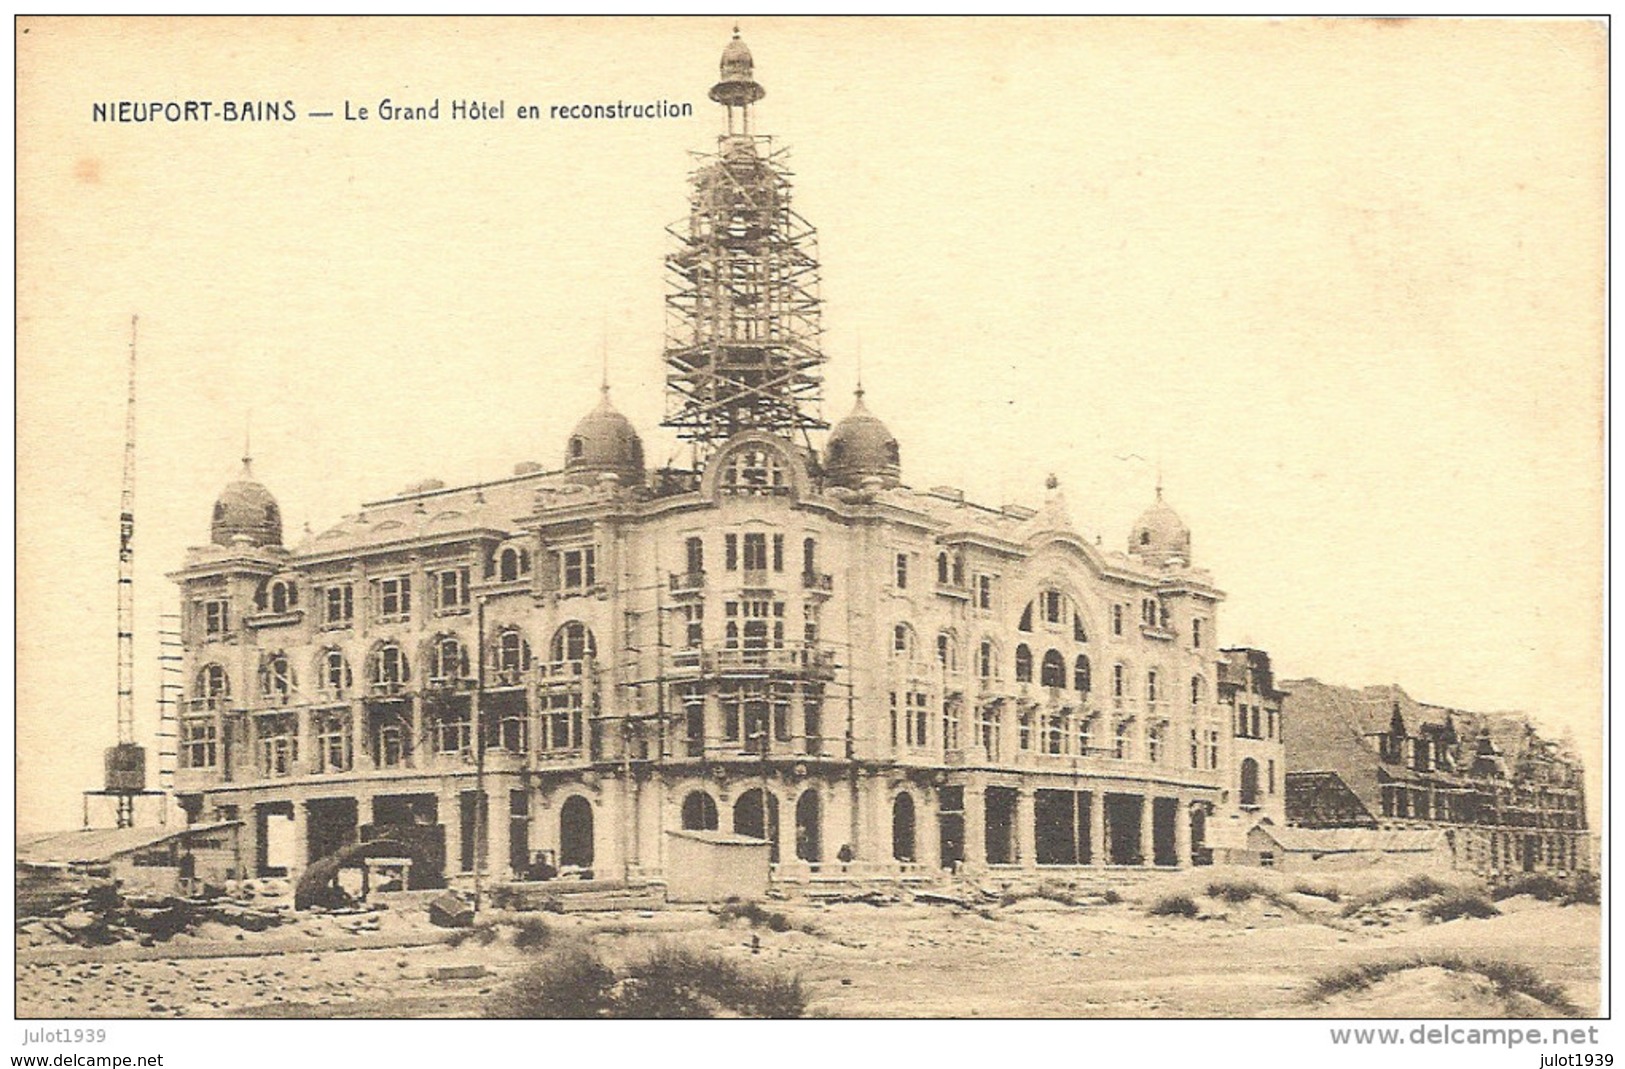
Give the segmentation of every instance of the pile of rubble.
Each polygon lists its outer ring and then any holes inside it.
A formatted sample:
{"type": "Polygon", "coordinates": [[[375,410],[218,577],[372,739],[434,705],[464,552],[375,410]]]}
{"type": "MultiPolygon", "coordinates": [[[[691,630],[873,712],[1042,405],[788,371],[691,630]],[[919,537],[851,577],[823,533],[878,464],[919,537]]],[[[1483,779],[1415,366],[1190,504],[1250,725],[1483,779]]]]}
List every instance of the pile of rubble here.
{"type": "Polygon", "coordinates": [[[68,944],[83,946],[107,946],[128,941],[146,945],[164,942],[181,933],[194,933],[206,921],[249,932],[261,932],[285,923],[291,918],[287,904],[260,903],[223,897],[201,898],[162,896],[122,895],[113,883],[86,884],[72,889],[80,893],[38,894],[19,902],[15,925],[18,946],[35,947],[68,944]]]}

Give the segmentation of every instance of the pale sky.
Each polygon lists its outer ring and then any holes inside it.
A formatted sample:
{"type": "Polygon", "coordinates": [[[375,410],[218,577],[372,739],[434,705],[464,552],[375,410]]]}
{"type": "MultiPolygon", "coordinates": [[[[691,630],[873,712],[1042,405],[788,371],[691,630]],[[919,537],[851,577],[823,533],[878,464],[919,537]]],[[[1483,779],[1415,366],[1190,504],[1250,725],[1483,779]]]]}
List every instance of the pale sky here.
{"type": "MultiPolygon", "coordinates": [[[[742,27],[766,91],[757,127],[791,145],[798,207],[821,231],[830,419],[846,412],[860,354],[868,403],[900,439],[905,482],[961,485],[978,501],[1040,503],[1046,474],[1058,475],[1080,529],[1121,548],[1162,467],[1167,498],[1193,529],[1194,556],[1226,592],[1219,638],[1268,648],[1281,675],[1354,685],[1397,682],[1418,699],[1479,710],[1526,709],[1555,734],[1571,730],[1589,764],[1597,813],[1602,691],[1602,331],[1606,38],[1600,22],[1308,20],[751,20],[742,27]]],[[[141,314],[137,516],[138,733],[155,728],[157,617],[179,606],[167,573],[207,537],[211,503],[235,471],[250,417],[257,473],[281,502],[290,540],[422,478],[491,479],[532,458],[556,466],[573,423],[593,405],[605,335],[614,394],[659,464],[676,451],[660,420],[664,226],[685,216],[689,151],[712,147],[723,115],[705,98],[731,27],[727,20],[367,21],[24,20],[18,40],[18,825],[24,829],[74,826],[115,730],[115,584],[127,321],[141,314]],[[93,101],[293,99],[294,123],[92,124],[93,101]],[[645,121],[518,120],[519,104],[691,101],[691,119],[645,121]],[[442,105],[439,123],[391,123],[305,117],[386,99],[442,105]],[[500,122],[451,122],[451,100],[506,100],[500,122]]]]}

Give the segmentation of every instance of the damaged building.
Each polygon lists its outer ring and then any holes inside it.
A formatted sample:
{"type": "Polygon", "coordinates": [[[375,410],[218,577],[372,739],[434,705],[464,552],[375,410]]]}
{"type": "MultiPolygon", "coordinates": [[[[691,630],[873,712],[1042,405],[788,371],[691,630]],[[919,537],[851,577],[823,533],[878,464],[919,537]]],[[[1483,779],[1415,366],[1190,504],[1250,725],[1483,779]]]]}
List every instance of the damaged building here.
{"type": "Polygon", "coordinates": [[[1417,702],[1397,686],[1343,688],[1310,679],[1285,682],[1286,810],[1288,822],[1302,828],[1357,828],[1444,831],[1456,866],[1494,878],[1535,871],[1566,874],[1593,869],[1590,833],[1587,828],[1582,763],[1567,747],[1541,737],[1529,720],[1519,714],[1470,712],[1417,702]]]}
{"type": "Polygon", "coordinates": [[[518,464],[510,477],[453,488],[432,480],[375,501],[296,545],[286,545],[277,502],[249,465],[215,502],[209,544],[191,550],[180,571],[188,703],[180,727],[177,792],[190,820],[243,822],[244,876],[291,874],[357,841],[388,839],[410,858],[414,885],[573,871],[635,881],[663,879],[674,859],[673,830],[766,841],[774,880],[852,873],[928,874],[957,867],[1182,866],[1205,860],[1281,806],[1280,709],[1263,655],[1220,652],[1220,591],[1193,559],[1191,533],[1161,491],[1114,550],[1081,535],[1053,476],[1040,508],[979,505],[954,488],[908,486],[901,446],[859,390],[850,411],[831,428],[819,416],[823,385],[814,229],[794,210],[781,148],[753,130],[753,104],[764,95],[745,44],[735,36],[710,95],[726,114],[716,151],[700,160],[669,267],[665,424],[692,452],[688,465],[650,469],[641,435],[609,397],[556,439],[561,465],[518,464]]]}

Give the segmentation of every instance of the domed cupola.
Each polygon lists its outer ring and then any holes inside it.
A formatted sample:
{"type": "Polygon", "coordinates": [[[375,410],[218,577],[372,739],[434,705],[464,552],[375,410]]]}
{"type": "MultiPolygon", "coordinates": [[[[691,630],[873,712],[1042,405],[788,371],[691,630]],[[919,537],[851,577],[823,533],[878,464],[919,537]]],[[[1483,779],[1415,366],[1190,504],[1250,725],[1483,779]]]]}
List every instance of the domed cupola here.
{"type": "Polygon", "coordinates": [[[628,419],[618,411],[609,400],[609,386],[601,386],[602,397],[600,403],[577,424],[567,443],[565,469],[567,473],[588,477],[582,481],[595,481],[604,474],[615,474],[623,485],[642,484],[644,472],[644,454],[641,439],[628,419]]]}
{"type": "Polygon", "coordinates": [[[726,46],[721,56],[719,82],[711,88],[709,95],[712,100],[732,107],[752,104],[760,100],[765,94],[765,90],[753,78],[753,58],[749,49],[740,37],[737,25],[732,38],[726,46]]]}
{"type": "Polygon", "coordinates": [[[239,478],[227,485],[214,505],[212,517],[211,540],[215,545],[230,546],[242,538],[256,546],[282,546],[282,518],[278,504],[267,488],[255,479],[251,465],[251,457],[245,454],[239,478]]]}
{"type": "Polygon", "coordinates": [[[1191,536],[1189,530],[1177,514],[1163,499],[1160,483],[1156,492],[1156,500],[1137,520],[1130,535],[1129,553],[1153,564],[1164,565],[1171,563],[1189,564],[1191,557],[1191,536]]]}
{"type": "Polygon", "coordinates": [[[824,460],[826,473],[832,482],[856,489],[871,478],[878,479],[883,486],[896,486],[900,480],[900,456],[898,442],[881,420],[870,412],[863,401],[864,391],[860,385],[855,392],[856,402],[851,413],[833,428],[827,442],[824,460]]]}

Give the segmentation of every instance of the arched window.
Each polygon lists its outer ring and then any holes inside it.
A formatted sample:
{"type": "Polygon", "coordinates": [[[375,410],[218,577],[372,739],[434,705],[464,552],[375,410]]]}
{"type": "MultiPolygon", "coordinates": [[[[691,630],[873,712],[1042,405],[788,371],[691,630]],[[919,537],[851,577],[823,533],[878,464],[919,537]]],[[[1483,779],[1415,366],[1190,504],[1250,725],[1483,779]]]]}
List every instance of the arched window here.
{"type": "Polygon", "coordinates": [[[689,830],[717,830],[719,825],[718,809],[711,795],[703,791],[694,791],[685,797],[682,807],[682,828],[689,830]]]}
{"type": "Polygon", "coordinates": [[[1033,669],[1032,652],[1026,644],[1019,644],[1015,652],[1015,677],[1017,682],[1031,682],[1033,669]]]}
{"type": "Polygon", "coordinates": [[[291,698],[295,688],[295,676],[290,662],[286,654],[279,651],[265,655],[262,659],[260,669],[260,684],[262,698],[273,704],[286,704],[291,698]]]}
{"type": "Polygon", "coordinates": [[[1259,793],[1259,767],[1256,760],[1250,757],[1243,760],[1240,770],[1240,805],[1244,807],[1254,807],[1258,805],[1259,793]]]}
{"type": "Polygon", "coordinates": [[[319,659],[319,675],[320,687],[325,696],[336,699],[348,696],[353,684],[351,668],[342,650],[335,648],[330,648],[323,651],[319,659]]]}
{"type": "Polygon", "coordinates": [[[267,584],[256,593],[255,601],[256,607],[262,611],[268,611],[272,613],[286,613],[297,607],[297,586],[290,580],[276,579],[267,584]]]}
{"type": "Polygon", "coordinates": [[[380,687],[397,688],[409,682],[410,676],[409,662],[405,652],[399,645],[389,641],[378,648],[373,658],[373,682],[380,687]]]}
{"type": "Polygon", "coordinates": [[[1090,661],[1086,655],[1081,654],[1076,657],[1074,668],[1074,687],[1078,692],[1086,694],[1090,692],[1092,686],[1090,661]]]}
{"type": "Polygon", "coordinates": [[[562,626],[555,632],[551,644],[551,660],[555,666],[570,664],[574,666],[574,674],[582,674],[582,663],[596,656],[596,643],[591,631],[579,621],[572,621],[562,626]]]}
{"type": "Polygon", "coordinates": [[[770,843],[770,861],[776,862],[779,857],[778,843],[779,837],[778,802],[775,795],[765,794],[765,815],[764,812],[764,791],[760,788],[754,788],[743,793],[735,803],[733,815],[733,829],[735,834],[766,840],[770,843]]]}
{"type": "Polygon", "coordinates": [[[519,681],[530,668],[532,656],[530,647],[519,628],[509,627],[499,632],[495,646],[495,665],[499,683],[510,685],[519,681]]]}
{"type": "Polygon", "coordinates": [[[1087,637],[1082,615],[1079,613],[1074,612],[1073,619],[1073,640],[1078,643],[1083,643],[1087,642],[1087,637]]]}
{"type": "Polygon", "coordinates": [[[531,569],[530,551],[521,547],[507,546],[502,548],[497,557],[497,577],[500,582],[511,582],[520,580],[529,574],[531,569]]]}
{"type": "Polygon", "coordinates": [[[569,441],[569,454],[571,459],[579,459],[584,454],[584,441],[582,437],[578,436],[572,436],[569,441]]]}
{"type": "Polygon", "coordinates": [[[796,857],[801,860],[814,863],[821,861],[821,800],[816,790],[808,789],[801,796],[796,804],[795,825],[795,845],[796,857]]]}
{"type": "Polygon", "coordinates": [[[958,671],[958,658],[957,639],[951,631],[943,631],[937,637],[937,656],[939,663],[950,672],[958,671]]]}
{"type": "Polygon", "coordinates": [[[574,795],[564,802],[560,810],[560,845],[559,858],[561,866],[590,867],[594,860],[594,819],[591,803],[581,795],[574,795]]]}
{"type": "Polygon", "coordinates": [[[1058,650],[1050,649],[1045,653],[1041,665],[1041,685],[1046,687],[1061,688],[1066,687],[1066,668],[1063,656],[1058,650]]]}
{"type": "Polygon", "coordinates": [[[894,860],[909,862],[914,861],[916,853],[915,810],[911,795],[900,793],[894,800],[893,811],[892,846],[894,860]]]}
{"type": "Polygon", "coordinates": [[[892,652],[894,657],[909,661],[917,660],[914,631],[906,623],[899,623],[894,626],[892,652]]]}
{"type": "Polygon", "coordinates": [[[1029,602],[1025,607],[1018,623],[1018,630],[1025,632],[1031,632],[1033,629],[1033,603],[1029,602]]]}
{"type": "Polygon", "coordinates": [[[199,671],[196,684],[195,697],[204,709],[213,710],[224,708],[230,697],[229,678],[224,668],[218,664],[208,664],[199,671]]]}
{"type": "Polygon", "coordinates": [[[456,636],[444,635],[433,640],[429,653],[429,681],[434,684],[445,686],[470,677],[468,652],[466,647],[456,636]]]}

